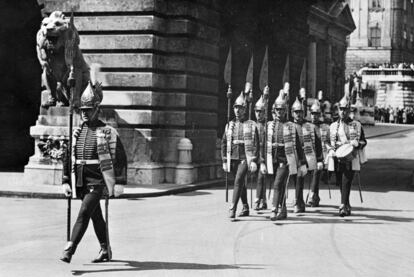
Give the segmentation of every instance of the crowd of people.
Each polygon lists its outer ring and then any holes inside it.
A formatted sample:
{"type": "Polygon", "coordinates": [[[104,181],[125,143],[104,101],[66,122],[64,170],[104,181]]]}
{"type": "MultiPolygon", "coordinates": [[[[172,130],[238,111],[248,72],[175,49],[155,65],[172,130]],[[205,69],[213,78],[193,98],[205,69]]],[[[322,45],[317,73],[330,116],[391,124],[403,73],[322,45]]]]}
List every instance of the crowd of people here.
{"type": "Polygon", "coordinates": [[[407,124],[413,124],[414,122],[414,108],[412,107],[397,108],[389,107],[379,107],[375,106],[374,109],[374,117],[376,122],[386,123],[407,124]]]}

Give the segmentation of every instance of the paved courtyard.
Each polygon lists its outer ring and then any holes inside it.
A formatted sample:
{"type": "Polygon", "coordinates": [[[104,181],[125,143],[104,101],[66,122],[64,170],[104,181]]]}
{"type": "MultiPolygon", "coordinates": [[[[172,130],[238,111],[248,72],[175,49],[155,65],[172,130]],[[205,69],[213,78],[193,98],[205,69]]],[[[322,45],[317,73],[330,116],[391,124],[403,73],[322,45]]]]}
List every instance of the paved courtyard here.
{"type": "MultiPolygon", "coordinates": [[[[152,198],[112,200],[110,204],[110,234],[114,255],[112,263],[92,264],[88,261],[98,253],[99,247],[91,224],[70,265],[57,260],[66,241],[66,201],[60,200],[8,198],[0,198],[0,220],[2,224],[0,231],[0,276],[7,276],[321,276],[414,276],[414,189],[412,182],[414,144],[414,132],[397,134],[369,140],[367,149],[370,160],[361,174],[363,190],[363,204],[355,185],[351,194],[352,216],[344,218],[337,217],[339,192],[332,182],[331,187],[332,199],[329,199],[327,186],[322,186],[321,207],[308,209],[306,213],[299,215],[289,214],[287,221],[269,222],[270,211],[261,212],[235,222],[230,222],[227,218],[228,205],[224,201],[224,192],[223,188],[202,190],[184,194],[152,198]]],[[[72,223],[80,201],[74,201],[72,223]]],[[[292,201],[293,188],[290,188],[288,203],[292,201]]]]}

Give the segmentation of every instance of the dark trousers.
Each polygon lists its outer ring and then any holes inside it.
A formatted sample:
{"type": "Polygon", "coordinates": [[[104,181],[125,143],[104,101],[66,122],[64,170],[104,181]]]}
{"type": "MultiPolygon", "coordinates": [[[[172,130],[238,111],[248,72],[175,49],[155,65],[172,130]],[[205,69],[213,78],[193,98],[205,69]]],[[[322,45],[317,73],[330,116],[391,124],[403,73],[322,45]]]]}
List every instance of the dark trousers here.
{"type": "Polygon", "coordinates": [[[77,219],[74,225],[71,240],[76,247],[78,245],[86,231],[89,223],[89,220],[92,219],[93,224],[96,235],[100,243],[106,243],[106,224],[103,217],[100,202],[103,192],[104,188],[103,184],[87,188],[86,186],[82,188],[81,196],[82,202],[77,219]]]}
{"type": "Polygon", "coordinates": [[[312,178],[310,188],[311,188],[311,192],[313,192],[315,196],[319,196],[319,184],[323,170],[314,170],[312,173],[312,178]]]}
{"type": "Polygon", "coordinates": [[[295,205],[300,204],[304,204],[303,192],[304,186],[304,179],[306,179],[302,176],[298,176],[297,174],[291,176],[293,180],[295,188],[295,205]]]}
{"type": "Polygon", "coordinates": [[[336,172],[336,181],[339,186],[341,193],[341,204],[348,205],[350,205],[349,200],[351,188],[352,183],[355,172],[351,168],[351,164],[339,164],[338,168],[336,172]]]}
{"type": "Polygon", "coordinates": [[[279,206],[285,206],[286,208],[286,199],[285,194],[287,178],[289,173],[288,165],[284,164],[278,167],[275,163],[274,168],[275,172],[274,175],[274,179],[273,186],[274,190],[273,201],[273,209],[277,210],[279,206]]]}
{"type": "Polygon", "coordinates": [[[238,202],[240,198],[243,204],[248,206],[247,195],[247,191],[245,181],[245,179],[247,175],[248,169],[246,160],[243,160],[239,161],[233,160],[231,165],[232,167],[231,171],[235,174],[234,186],[233,193],[233,197],[232,201],[233,205],[233,209],[236,209],[237,207],[238,202]]]}
{"type": "Polygon", "coordinates": [[[267,177],[266,175],[261,173],[259,169],[258,171],[259,171],[257,175],[257,182],[256,199],[257,197],[258,201],[263,200],[264,204],[266,201],[266,185],[267,177]]]}

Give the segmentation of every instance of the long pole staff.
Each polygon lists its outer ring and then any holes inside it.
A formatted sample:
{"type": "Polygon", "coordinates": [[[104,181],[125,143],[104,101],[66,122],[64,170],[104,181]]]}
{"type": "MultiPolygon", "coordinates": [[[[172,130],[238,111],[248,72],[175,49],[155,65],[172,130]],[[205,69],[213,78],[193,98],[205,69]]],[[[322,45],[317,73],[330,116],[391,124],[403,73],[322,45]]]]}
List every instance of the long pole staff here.
{"type": "MultiPolygon", "coordinates": [[[[231,101],[232,91],[230,83],[228,86],[227,94],[227,125],[229,129],[230,115],[231,105],[231,101]]],[[[225,177],[226,193],[225,198],[226,204],[228,201],[228,192],[229,188],[228,183],[228,173],[230,169],[231,168],[227,168],[227,170],[225,173],[225,177]]]]}
{"type": "MultiPolygon", "coordinates": [[[[72,149],[73,129],[73,112],[74,108],[73,105],[75,90],[75,85],[76,79],[75,82],[69,82],[70,89],[69,104],[69,120],[68,129],[69,127],[68,134],[69,135],[68,142],[68,157],[67,159],[69,175],[70,184],[72,187],[72,195],[69,196],[67,200],[67,241],[70,241],[71,215],[71,199],[72,197],[76,198],[76,186],[72,186],[74,180],[72,180],[72,172],[73,168],[72,161],[72,155],[73,147],[72,149]]],[[[73,32],[69,43],[65,46],[69,48],[65,52],[65,59],[72,61],[72,65],[70,69],[73,72],[73,59],[75,54],[74,50],[75,44],[75,38],[73,32]]],[[[74,33],[74,21],[73,8],[72,10],[70,20],[70,27],[74,33]]]]}
{"type": "MultiPolygon", "coordinates": [[[[245,182],[247,187],[247,183],[250,183],[250,205],[252,209],[253,207],[253,188],[252,175],[251,173],[250,175],[248,170],[246,176],[246,180],[245,182]]],[[[252,103],[253,97],[252,88],[250,88],[247,100],[248,100],[248,116],[249,122],[251,119],[252,107],[252,103]]]]}
{"type": "MultiPolygon", "coordinates": [[[[68,156],[67,160],[69,172],[69,178],[71,184],[72,182],[72,178],[71,174],[72,170],[72,139],[73,113],[73,98],[74,88],[71,88],[71,93],[69,107],[69,125],[68,152],[68,156]]],[[[70,241],[71,225],[71,201],[72,197],[70,194],[67,199],[67,241],[70,241]]],[[[75,193],[73,190],[71,194],[75,193]]],[[[74,189],[76,188],[72,188],[72,190],[74,189]]]]}
{"type": "MultiPolygon", "coordinates": [[[[263,157],[266,157],[267,153],[267,139],[268,133],[267,133],[268,113],[268,107],[269,91],[269,87],[267,86],[266,85],[263,91],[263,95],[265,107],[265,122],[264,127],[263,152],[263,157]]],[[[266,188],[269,183],[269,193],[271,190],[271,182],[267,182],[267,174],[265,174],[263,180],[264,178],[264,188],[266,188]]],[[[266,193],[264,190],[264,194],[263,197],[266,198],[266,193]]],[[[269,200],[270,198],[270,192],[269,194],[269,200]]]]}

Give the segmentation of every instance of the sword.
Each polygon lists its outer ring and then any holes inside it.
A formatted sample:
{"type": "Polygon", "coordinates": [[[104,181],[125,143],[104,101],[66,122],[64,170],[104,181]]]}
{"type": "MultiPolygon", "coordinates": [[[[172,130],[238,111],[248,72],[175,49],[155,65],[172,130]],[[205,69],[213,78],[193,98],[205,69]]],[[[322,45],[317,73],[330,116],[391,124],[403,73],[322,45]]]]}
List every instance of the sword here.
{"type": "Polygon", "coordinates": [[[358,186],[359,190],[360,198],[361,203],[363,203],[362,192],[360,178],[360,172],[357,173],[358,177],[358,186]]]}
{"type": "Polygon", "coordinates": [[[285,192],[282,203],[282,209],[284,204],[286,208],[286,203],[288,196],[288,187],[290,179],[290,175],[291,176],[289,173],[285,187],[285,192]]]}
{"type": "Polygon", "coordinates": [[[109,221],[108,223],[109,216],[108,212],[109,202],[109,195],[106,195],[105,200],[105,212],[106,230],[106,240],[108,251],[108,260],[109,262],[112,258],[112,255],[110,243],[109,236],[109,221]]]}

